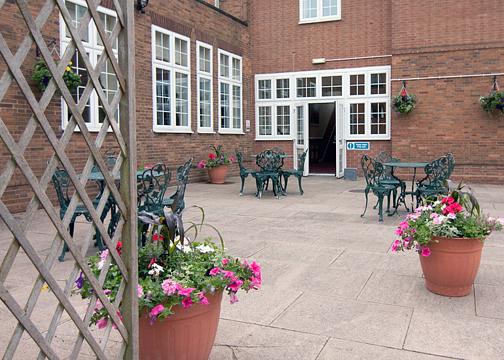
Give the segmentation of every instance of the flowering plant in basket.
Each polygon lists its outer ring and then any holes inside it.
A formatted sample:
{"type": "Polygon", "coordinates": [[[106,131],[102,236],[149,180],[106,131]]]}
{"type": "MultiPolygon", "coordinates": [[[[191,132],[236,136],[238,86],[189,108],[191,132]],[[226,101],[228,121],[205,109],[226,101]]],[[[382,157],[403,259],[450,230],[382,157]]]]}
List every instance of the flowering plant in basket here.
{"type": "Polygon", "coordinates": [[[402,114],[407,114],[409,113],[415,108],[416,104],[416,96],[412,94],[408,94],[405,87],[403,87],[399,95],[393,97],[392,102],[393,106],[395,110],[396,111],[402,114]]]}
{"type": "Polygon", "coordinates": [[[484,239],[494,230],[501,230],[504,223],[504,219],[496,219],[482,215],[477,201],[473,194],[462,191],[462,185],[455,189],[448,196],[440,197],[434,201],[427,201],[416,209],[414,213],[408,214],[405,220],[401,222],[395,232],[398,237],[393,244],[391,250],[395,252],[401,250],[415,250],[425,257],[431,256],[431,247],[434,237],[484,239]]]}
{"type": "MultiPolygon", "coordinates": [[[[260,265],[255,262],[249,262],[232,257],[226,253],[221,236],[213,226],[204,223],[204,214],[202,209],[202,220],[200,224],[193,223],[185,230],[183,225],[181,215],[173,214],[167,206],[162,217],[146,212],[139,213],[139,220],[149,225],[144,237],[145,243],[139,250],[138,261],[138,275],[139,279],[138,292],[140,314],[147,314],[152,323],[170,316],[174,306],[181,305],[185,310],[196,304],[209,305],[208,295],[221,291],[226,291],[230,297],[230,303],[238,302],[237,293],[241,290],[248,291],[252,289],[260,289],[262,280],[260,265]],[[186,234],[193,231],[195,240],[205,225],[213,229],[219,234],[220,243],[216,244],[209,238],[199,241],[191,240],[186,234]]],[[[108,297],[113,303],[119,291],[122,277],[119,270],[115,264],[111,264],[103,286],[108,297]]],[[[95,256],[90,257],[88,262],[94,274],[98,277],[105,261],[109,255],[108,249],[95,256]]],[[[98,300],[91,322],[101,328],[107,325],[109,316],[98,300]]],[[[94,295],[89,283],[81,274],[76,282],[76,292],[86,299],[94,295]]],[[[115,251],[121,251],[119,246],[115,251]]]]}
{"type": "Polygon", "coordinates": [[[201,160],[196,166],[201,169],[206,168],[210,169],[224,165],[229,165],[236,160],[233,157],[229,157],[223,152],[222,145],[213,145],[209,147],[214,151],[208,154],[208,158],[205,160],[201,160]]]}

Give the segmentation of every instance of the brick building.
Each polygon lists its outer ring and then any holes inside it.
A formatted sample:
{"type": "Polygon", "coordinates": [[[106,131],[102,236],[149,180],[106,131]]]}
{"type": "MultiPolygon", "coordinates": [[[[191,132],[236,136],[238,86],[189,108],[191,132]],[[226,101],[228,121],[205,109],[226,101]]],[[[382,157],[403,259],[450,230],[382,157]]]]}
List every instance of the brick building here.
{"type": "MultiPolygon", "coordinates": [[[[385,149],[403,160],[430,160],[449,151],[454,153],[457,163],[455,176],[470,181],[504,183],[504,166],[500,160],[504,150],[504,118],[500,115],[488,115],[479,108],[479,96],[489,93],[494,74],[504,74],[504,45],[499,0],[485,0],[478,2],[448,0],[441,3],[433,0],[416,3],[393,0],[253,0],[150,0],[145,12],[136,14],[136,44],[138,155],[140,164],[162,161],[173,167],[191,156],[200,159],[206,156],[209,144],[223,144],[228,153],[239,147],[248,155],[268,147],[279,146],[295,156],[310,148],[306,174],[341,174],[346,167],[356,167],[363,151],[347,150],[355,142],[369,142],[371,155],[385,149]],[[409,92],[418,95],[417,109],[407,116],[393,113],[390,98],[399,92],[404,79],[409,92]]],[[[27,124],[31,112],[16,87],[11,86],[0,103],[0,116],[19,139],[27,124]]],[[[14,53],[27,31],[15,3],[7,1],[4,9],[15,15],[0,18],[0,30],[14,53]]],[[[46,42],[54,47],[56,54],[62,54],[69,41],[58,13],[55,9],[43,30],[46,42]]],[[[41,174],[52,152],[42,132],[38,132],[26,149],[37,175],[41,174]]],[[[22,210],[31,195],[23,176],[15,176],[2,198],[10,208],[22,210]]],[[[45,111],[57,134],[61,135],[66,123],[66,109],[55,96],[45,111]]],[[[92,63],[97,63],[102,51],[98,33],[90,26],[86,35],[86,48],[92,63]]],[[[91,130],[96,132],[103,118],[98,99],[93,95],[85,112],[91,130]]],[[[66,149],[73,161],[83,166],[88,155],[79,133],[75,132],[71,147],[66,149]]],[[[115,22],[113,0],[102,0],[101,16],[111,32],[115,22]]],[[[66,0],[76,24],[86,11],[85,0],[66,0]]],[[[102,80],[112,98],[116,88],[114,74],[107,67],[102,74],[102,80]]],[[[33,56],[21,66],[25,74],[31,71],[37,53],[33,46],[33,56]]],[[[0,164],[3,168],[9,159],[8,151],[0,144],[0,164]]],[[[206,179],[204,171],[194,170],[192,180],[206,179]]],[[[111,135],[104,148],[113,151],[117,148],[111,135]]],[[[80,73],[78,56],[74,56],[73,70],[80,73]]],[[[34,9],[43,5],[35,1],[29,1],[34,9]]],[[[5,63],[0,58],[0,72],[5,72],[5,63]]]]}

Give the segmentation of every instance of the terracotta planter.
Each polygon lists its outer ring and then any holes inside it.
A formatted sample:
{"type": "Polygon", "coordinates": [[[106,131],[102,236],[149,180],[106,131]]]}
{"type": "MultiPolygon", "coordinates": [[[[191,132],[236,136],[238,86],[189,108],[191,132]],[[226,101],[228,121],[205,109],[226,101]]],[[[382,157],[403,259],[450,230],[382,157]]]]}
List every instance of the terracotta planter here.
{"type": "Polygon", "coordinates": [[[228,166],[226,165],[222,165],[217,167],[208,169],[208,173],[210,181],[213,184],[224,184],[228,170],[228,166]]]}
{"type": "Polygon", "coordinates": [[[439,295],[455,297],[466,296],[472,291],[472,286],[479,268],[483,243],[480,239],[435,237],[432,239],[440,242],[432,242],[430,246],[431,255],[427,257],[420,255],[420,260],[425,279],[425,285],[428,290],[439,295]]]}
{"type": "Polygon", "coordinates": [[[177,306],[172,309],[175,313],[164,320],[157,321],[152,326],[147,314],[140,316],[139,328],[140,360],[208,360],[214,342],[219,320],[222,296],[222,291],[212,295],[207,296],[210,304],[206,305],[197,304],[185,310],[182,306],[177,306]]]}

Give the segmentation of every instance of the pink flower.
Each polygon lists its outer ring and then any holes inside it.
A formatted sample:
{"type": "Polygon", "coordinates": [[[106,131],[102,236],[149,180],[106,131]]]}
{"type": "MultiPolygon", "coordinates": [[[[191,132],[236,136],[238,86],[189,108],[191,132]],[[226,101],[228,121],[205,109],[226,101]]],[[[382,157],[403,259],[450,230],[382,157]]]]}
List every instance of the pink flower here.
{"type": "Polygon", "coordinates": [[[174,294],[178,290],[178,286],[179,286],[176,282],[170,279],[165,279],[161,285],[161,286],[165,295],[170,296],[174,294]]]}
{"type": "Polygon", "coordinates": [[[144,295],[143,289],[141,285],[139,283],[137,286],[137,294],[139,298],[142,298],[144,295]]]}
{"type": "Polygon", "coordinates": [[[236,292],[238,291],[243,284],[243,281],[236,278],[235,279],[228,287],[231,291],[236,292]]]}
{"type": "Polygon", "coordinates": [[[235,275],[233,271],[222,270],[223,275],[224,273],[224,278],[226,278],[232,280],[235,278],[235,275]]]}
{"type": "Polygon", "coordinates": [[[204,292],[200,292],[197,294],[199,299],[200,304],[204,305],[208,305],[209,303],[209,302],[204,292]]]}
{"type": "Polygon", "coordinates": [[[231,293],[230,296],[230,304],[234,304],[234,303],[238,302],[238,299],[235,293],[231,293]]]}
{"type": "Polygon", "coordinates": [[[191,294],[195,289],[196,288],[179,288],[178,291],[178,295],[185,296],[185,297],[189,297],[191,294]]]}
{"type": "Polygon", "coordinates": [[[198,168],[202,169],[205,168],[206,164],[207,163],[203,160],[202,160],[197,164],[197,168],[198,168]]]}
{"type": "Polygon", "coordinates": [[[216,159],[216,155],[213,153],[209,153],[208,156],[209,159],[214,160],[216,159]]]}
{"type": "Polygon", "coordinates": [[[453,197],[449,196],[450,197],[446,197],[441,200],[441,203],[444,204],[450,205],[454,203],[455,201],[453,197]]]}
{"type": "Polygon", "coordinates": [[[263,279],[252,276],[249,280],[251,281],[251,284],[253,288],[258,289],[260,288],[262,283],[262,280],[263,279]]]}
{"type": "Polygon", "coordinates": [[[163,312],[165,309],[165,307],[161,304],[159,304],[152,308],[149,314],[150,316],[150,321],[151,325],[153,324],[159,314],[163,312]]]}
{"type": "Polygon", "coordinates": [[[153,308],[151,309],[150,314],[150,315],[155,317],[157,316],[165,310],[165,308],[162,304],[158,304],[153,308]]]}
{"type": "Polygon", "coordinates": [[[426,257],[430,256],[431,252],[429,248],[425,246],[426,247],[422,247],[421,254],[422,256],[426,257]]]}
{"type": "Polygon", "coordinates": [[[209,274],[212,276],[215,276],[219,274],[221,270],[220,268],[216,267],[217,268],[212,268],[214,269],[210,270],[209,274]]]}
{"type": "Polygon", "coordinates": [[[96,313],[97,312],[100,311],[103,307],[102,303],[101,303],[100,299],[97,299],[95,305],[94,309],[96,313]]]}
{"type": "Polygon", "coordinates": [[[261,277],[261,266],[257,263],[254,260],[249,266],[250,270],[253,272],[254,276],[259,277],[261,277]]]}
{"type": "Polygon", "coordinates": [[[231,162],[235,162],[235,158],[232,156],[230,157],[229,158],[230,163],[231,162]]]}
{"type": "Polygon", "coordinates": [[[222,265],[225,266],[229,263],[229,259],[225,258],[223,259],[222,260],[222,265]]]}
{"type": "Polygon", "coordinates": [[[108,323],[108,318],[103,318],[99,319],[96,323],[96,324],[98,328],[98,329],[102,329],[106,327],[108,323]]]}
{"type": "Polygon", "coordinates": [[[397,252],[398,248],[399,250],[400,244],[400,240],[395,240],[391,248],[392,253],[393,252],[397,252]]]}
{"type": "Polygon", "coordinates": [[[182,301],[183,308],[185,308],[186,309],[191,307],[193,303],[191,297],[187,296],[189,297],[185,297],[182,301]]]}

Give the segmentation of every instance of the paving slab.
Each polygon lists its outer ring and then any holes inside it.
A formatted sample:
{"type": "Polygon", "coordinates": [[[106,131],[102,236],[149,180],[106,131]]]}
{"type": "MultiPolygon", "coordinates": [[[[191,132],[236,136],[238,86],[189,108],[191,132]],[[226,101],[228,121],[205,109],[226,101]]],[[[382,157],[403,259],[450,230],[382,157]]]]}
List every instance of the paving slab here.
{"type": "MultiPolygon", "coordinates": [[[[475,296],[476,314],[477,316],[493,318],[502,319],[504,320],[504,288],[501,286],[494,286],[478,284],[475,284],[475,296]]],[[[501,276],[504,276],[502,273],[501,276]]]]}
{"type": "Polygon", "coordinates": [[[498,360],[504,359],[504,320],[487,319],[482,317],[448,314],[415,309],[404,347],[405,349],[438,355],[465,359],[498,360]]]}
{"type": "Polygon", "coordinates": [[[366,359],[381,360],[437,360],[446,359],[446,358],[427,354],[378,346],[355,342],[342,340],[331,338],[325,346],[317,359],[318,360],[362,360],[366,359]]]}
{"type": "Polygon", "coordinates": [[[350,340],[391,347],[401,348],[403,343],[410,320],[412,309],[405,307],[370,303],[324,296],[316,296],[311,294],[302,296],[274,322],[272,326],[350,340]]]}
{"type": "Polygon", "coordinates": [[[398,305],[412,307],[415,309],[429,309],[444,313],[475,315],[474,297],[474,293],[464,297],[446,297],[434,294],[427,290],[424,285],[424,279],[416,277],[397,275],[386,272],[375,272],[366,284],[358,298],[358,300],[373,302],[384,304],[398,305]]]}
{"type": "Polygon", "coordinates": [[[214,348],[209,360],[277,360],[281,359],[298,360],[315,360],[322,349],[327,340],[326,337],[280,329],[231,321],[221,320],[214,348]]]}

